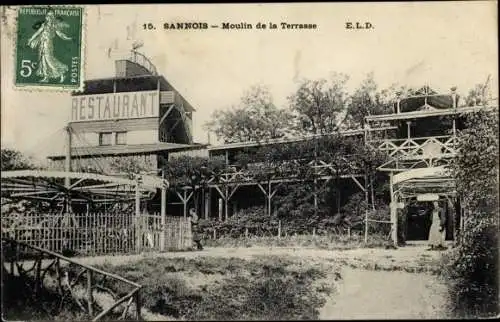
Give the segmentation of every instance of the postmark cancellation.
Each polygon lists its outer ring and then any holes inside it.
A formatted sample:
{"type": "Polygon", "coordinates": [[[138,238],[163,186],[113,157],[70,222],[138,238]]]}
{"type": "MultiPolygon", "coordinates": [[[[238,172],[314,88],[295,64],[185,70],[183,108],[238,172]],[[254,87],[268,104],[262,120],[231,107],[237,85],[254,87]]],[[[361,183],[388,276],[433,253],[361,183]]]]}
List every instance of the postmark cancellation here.
{"type": "Polygon", "coordinates": [[[35,6],[18,8],[16,25],[17,29],[15,41],[15,68],[14,83],[16,88],[21,89],[52,90],[74,91],[82,88],[84,77],[84,45],[85,13],[83,7],[67,6],[63,7],[35,6]]]}

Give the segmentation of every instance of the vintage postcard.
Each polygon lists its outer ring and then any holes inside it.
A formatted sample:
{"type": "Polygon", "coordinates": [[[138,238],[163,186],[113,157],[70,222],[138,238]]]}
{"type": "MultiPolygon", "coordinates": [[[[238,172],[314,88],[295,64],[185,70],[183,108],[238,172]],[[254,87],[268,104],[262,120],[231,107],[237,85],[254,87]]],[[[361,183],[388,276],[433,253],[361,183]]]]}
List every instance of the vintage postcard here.
{"type": "Polygon", "coordinates": [[[499,316],[498,255],[499,208],[498,77],[498,1],[402,1],[397,2],[45,5],[1,6],[0,25],[2,312],[3,320],[330,320],[494,318],[499,316]]]}

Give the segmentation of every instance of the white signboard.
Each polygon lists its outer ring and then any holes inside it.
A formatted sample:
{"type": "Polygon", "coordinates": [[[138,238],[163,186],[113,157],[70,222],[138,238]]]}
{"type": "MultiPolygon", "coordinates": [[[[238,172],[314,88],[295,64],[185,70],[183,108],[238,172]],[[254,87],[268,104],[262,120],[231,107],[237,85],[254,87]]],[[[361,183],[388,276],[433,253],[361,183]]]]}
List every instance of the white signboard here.
{"type": "Polygon", "coordinates": [[[146,118],[159,116],[159,96],[157,91],[142,91],[138,92],[131,92],[113,93],[90,95],[73,96],[71,107],[71,122],[107,120],[146,118]]]}
{"type": "Polygon", "coordinates": [[[439,200],[439,195],[430,193],[425,193],[427,194],[421,194],[417,195],[417,201],[435,201],[439,200]]]}

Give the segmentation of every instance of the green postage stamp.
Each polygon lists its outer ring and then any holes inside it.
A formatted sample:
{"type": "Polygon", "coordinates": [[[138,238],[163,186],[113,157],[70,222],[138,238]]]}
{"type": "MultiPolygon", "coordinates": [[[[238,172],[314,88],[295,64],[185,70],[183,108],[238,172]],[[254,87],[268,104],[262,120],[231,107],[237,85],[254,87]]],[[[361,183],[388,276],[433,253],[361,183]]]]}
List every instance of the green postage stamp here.
{"type": "Polygon", "coordinates": [[[47,88],[63,90],[77,90],[83,85],[84,55],[83,41],[84,25],[84,9],[80,7],[64,7],[31,6],[19,8],[17,18],[17,41],[15,45],[15,87],[35,88],[47,88]]]}

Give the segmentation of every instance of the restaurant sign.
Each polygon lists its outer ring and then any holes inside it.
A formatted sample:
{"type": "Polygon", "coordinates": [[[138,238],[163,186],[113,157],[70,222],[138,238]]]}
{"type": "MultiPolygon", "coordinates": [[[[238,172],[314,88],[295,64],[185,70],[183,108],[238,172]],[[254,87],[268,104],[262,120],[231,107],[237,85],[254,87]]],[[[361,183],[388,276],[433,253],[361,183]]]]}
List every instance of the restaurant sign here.
{"type": "Polygon", "coordinates": [[[159,117],[159,98],[158,91],[141,91],[139,92],[128,92],[87,95],[72,96],[71,113],[71,122],[93,121],[104,120],[129,119],[159,117]]]}

